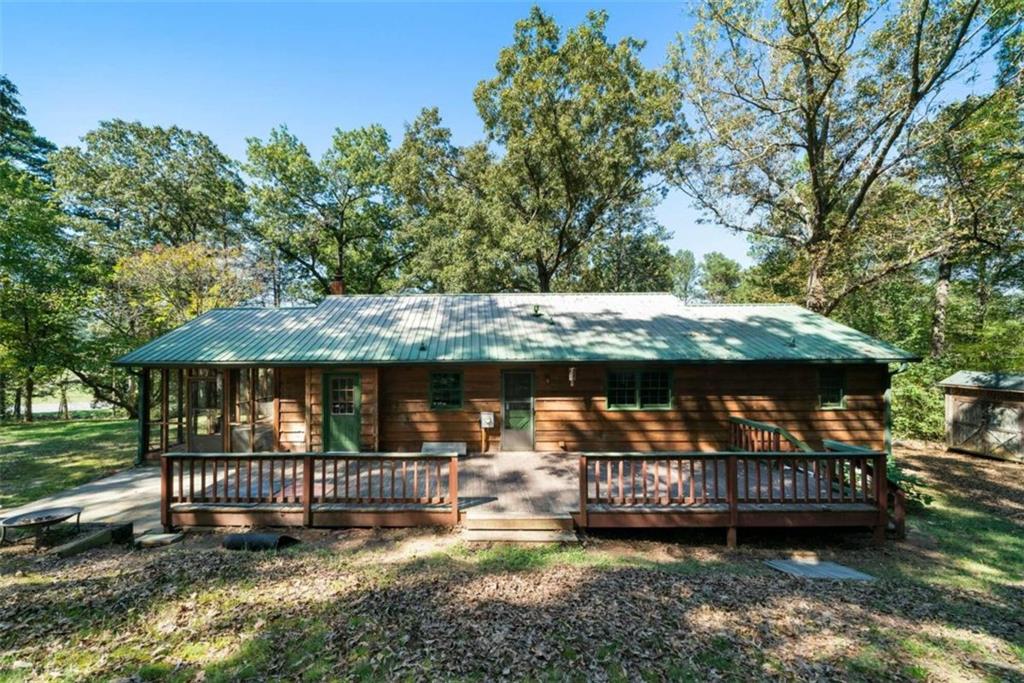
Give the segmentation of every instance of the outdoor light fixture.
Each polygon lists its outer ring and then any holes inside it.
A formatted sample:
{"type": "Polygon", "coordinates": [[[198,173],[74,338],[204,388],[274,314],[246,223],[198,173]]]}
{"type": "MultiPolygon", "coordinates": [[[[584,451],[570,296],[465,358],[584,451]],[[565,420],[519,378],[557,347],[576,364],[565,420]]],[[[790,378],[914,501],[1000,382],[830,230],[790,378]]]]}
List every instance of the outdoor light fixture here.
{"type": "Polygon", "coordinates": [[[569,367],[569,372],[568,379],[570,387],[574,387],[576,380],[576,370],[575,366],[569,367]]]}

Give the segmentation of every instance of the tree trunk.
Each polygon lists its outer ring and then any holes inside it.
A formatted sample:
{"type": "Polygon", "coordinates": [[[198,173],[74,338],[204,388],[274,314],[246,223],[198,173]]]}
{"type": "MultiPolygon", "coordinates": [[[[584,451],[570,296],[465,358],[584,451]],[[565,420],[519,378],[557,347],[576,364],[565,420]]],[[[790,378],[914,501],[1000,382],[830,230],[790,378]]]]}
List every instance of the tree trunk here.
{"type": "Polygon", "coordinates": [[[941,358],[946,352],[946,323],[950,284],[952,273],[952,264],[944,253],[939,259],[935,289],[935,296],[932,320],[931,339],[931,358],[941,358]]]}
{"type": "Polygon", "coordinates": [[[7,377],[5,373],[0,373],[0,421],[5,420],[7,416],[7,377]]]}
{"type": "Polygon", "coordinates": [[[537,259],[536,264],[538,283],[538,290],[542,293],[547,293],[551,291],[551,282],[552,276],[543,263],[537,259]]]}
{"type": "Polygon", "coordinates": [[[976,290],[977,304],[975,314],[975,334],[980,335],[984,327],[990,295],[988,277],[989,279],[987,256],[983,253],[978,255],[977,266],[977,277],[976,290]]]}
{"type": "Polygon", "coordinates": [[[22,388],[19,386],[15,388],[14,394],[13,413],[13,417],[16,421],[20,421],[22,414],[22,388]]]}
{"type": "Polygon", "coordinates": [[[67,396],[67,386],[62,382],[59,389],[60,393],[60,397],[58,409],[58,417],[61,419],[68,420],[70,419],[70,415],[67,396]]]}
{"type": "Polygon", "coordinates": [[[827,256],[823,250],[811,248],[810,253],[810,265],[808,273],[805,304],[807,308],[814,312],[823,313],[828,310],[828,301],[823,279],[826,268],[825,264],[827,256]]]}
{"type": "Polygon", "coordinates": [[[137,402],[130,385],[126,388],[118,387],[112,376],[109,385],[96,377],[72,368],[72,373],[87,387],[91,390],[96,399],[110,404],[115,407],[124,409],[130,419],[137,419],[137,402]]]}
{"type": "Polygon", "coordinates": [[[34,421],[33,410],[34,379],[32,375],[33,369],[29,368],[29,373],[25,381],[25,421],[30,423],[34,421]]]}

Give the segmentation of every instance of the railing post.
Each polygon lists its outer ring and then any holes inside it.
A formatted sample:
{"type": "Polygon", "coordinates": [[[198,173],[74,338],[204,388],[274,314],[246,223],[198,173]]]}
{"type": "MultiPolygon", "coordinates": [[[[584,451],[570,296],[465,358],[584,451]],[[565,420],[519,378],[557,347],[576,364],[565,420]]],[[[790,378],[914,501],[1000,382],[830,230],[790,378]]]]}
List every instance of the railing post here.
{"type": "Polygon", "coordinates": [[[731,549],[736,548],[737,542],[738,504],[738,456],[734,455],[729,455],[727,459],[727,495],[729,510],[729,526],[727,532],[727,547],[731,549]]]}
{"type": "Polygon", "coordinates": [[[313,496],[313,457],[307,454],[303,456],[303,522],[304,526],[309,527],[313,526],[312,504],[313,496]]]}
{"type": "Polygon", "coordinates": [[[874,460],[876,497],[876,503],[878,507],[878,519],[874,531],[874,542],[878,545],[884,544],[888,520],[888,487],[886,453],[882,452],[876,455],[874,460]]]}
{"type": "Polygon", "coordinates": [[[453,455],[450,460],[449,467],[449,495],[451,507],[451,526],[456,527],[459,523],[459,508],[458,485],[458,455],[453,455]]]}
{"type": "Polygon", "coordinates": [[[586,528],[588,524],[587,508],[588,486],[588,471],[587,456],[581,453],[579,457],[579,489],[580,507],[579,522],[581,527],[586,528]]]}
{"type": "Polygon", "coordinates": [[[906,499],[905,494],[900,488],[896,487],[893,491],[893,519],[896,538],[902,540],[906,538],[906,499]]]}
{"type": "Polygon", "coordinates": [[[161,499],[160,508],[161,524],[165,533],[169,533],[172,529],[171,524],[171,512],[170,508],[172,495],[173,477],[172,462],[165,454],[161,454],[161,499]]]}

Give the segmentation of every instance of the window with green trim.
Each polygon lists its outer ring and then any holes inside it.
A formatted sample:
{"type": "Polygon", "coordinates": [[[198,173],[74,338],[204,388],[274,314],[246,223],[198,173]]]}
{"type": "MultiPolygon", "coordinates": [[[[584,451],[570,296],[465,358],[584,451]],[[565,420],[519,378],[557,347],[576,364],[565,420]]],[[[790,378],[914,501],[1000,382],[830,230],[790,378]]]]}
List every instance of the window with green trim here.
{"type": "Polygon", "coordinates": [[[458,372],[453,373],[432,373],[430,381],[430,400],[431,408],[436,410],[457,409],[462,408],[463,400],[462,375],[458,372]]]}
{"type": "Polygon", "coordinates": [[[827,367],[819,369],[818,377],[819,395],[819,408],[828,409],[845,408],[846,390],[846,373],[843,367],[827,367]]]}
{"type": "Polygon", "coordinates": [[[609,371],[607,378],[607,408],[612,409],[666,409],[671,407],[671,375],[669,371],[609,371]]]}

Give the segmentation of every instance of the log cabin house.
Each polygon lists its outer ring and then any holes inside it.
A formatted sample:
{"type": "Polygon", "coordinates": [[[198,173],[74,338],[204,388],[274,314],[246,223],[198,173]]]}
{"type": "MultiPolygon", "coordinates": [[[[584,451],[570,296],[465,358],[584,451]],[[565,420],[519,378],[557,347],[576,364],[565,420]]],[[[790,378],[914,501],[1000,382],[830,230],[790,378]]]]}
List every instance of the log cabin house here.
{"type": "MultiPolygon", "coordinates": [[[[915,360],[913,355],[795,305],[688,305],[668,294],[331,295],[316,307],[219,309],[210,311],[119,359],[116,364],[136,369],[141,377],[139,455],[164,461],[165,525],[200,523],[362,524],[455,523],[463,519],[468,468],[484,454],[499,467],[572,467],[572,524],[582,526],[701,525],[743,526],[743,505],[767,507],[757,525],[816,523],[811,518],[832,504],[830,521],[878,527],[885,498],[884,458],[888,447],[890,365],[915,360]]],[[[473,493],[488,497],[486,475],[473,493]]]]}

